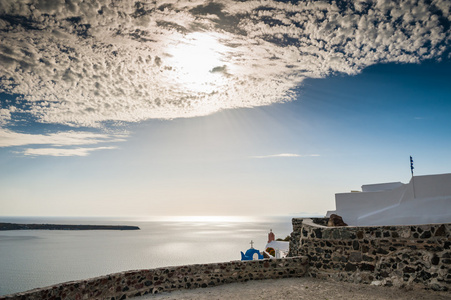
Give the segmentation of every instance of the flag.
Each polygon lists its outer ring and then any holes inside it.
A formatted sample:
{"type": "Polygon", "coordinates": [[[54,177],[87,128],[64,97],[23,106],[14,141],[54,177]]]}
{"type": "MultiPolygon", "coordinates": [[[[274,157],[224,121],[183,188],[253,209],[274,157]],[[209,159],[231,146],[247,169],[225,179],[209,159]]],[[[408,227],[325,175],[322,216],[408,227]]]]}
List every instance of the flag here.
{"type": "Polygon", "coordinates": [[[413,172],[414,168],[413,163],[413,159],[411,155],[410,158],[410,166],[412,175],[413,177],[413,172]]]}

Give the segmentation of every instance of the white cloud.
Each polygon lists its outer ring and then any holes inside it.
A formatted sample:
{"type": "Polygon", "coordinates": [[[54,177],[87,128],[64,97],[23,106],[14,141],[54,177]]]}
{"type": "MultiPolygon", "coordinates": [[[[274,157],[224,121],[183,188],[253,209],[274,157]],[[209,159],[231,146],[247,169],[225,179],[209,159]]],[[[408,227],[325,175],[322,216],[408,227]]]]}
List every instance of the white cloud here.
{"type": "MultiPolygon", "coordinates": [[[[104,121],[136,122],[152,118],[167,119],[205,115],[219,110],[242,107],[252,107],[293,100],[293,90],[306,78],[324,77],[335,73],[356,74],[369,65],[381,62],[415,62],[440,56],[449,46],[451,32],[442,25],[443,18],[450,15],[449,1],[434,1],[430,4],[423,1],[368,1],[348,2],[346,9],[338,8],[335,2],[304,1],[294,4],[275,1],[161,1],[149,3],[102,0],[86,2],[72,1],[66,5],[64,1],[5,0],[0,2],[0,92],[22,94],[26,104],[21,112],[30,114],[40,122],[82,126],[100,127],[104,121]],[[196,47],[204,58],[196,58],[188,53],[196,53],[196,47]],[[192,64],[193,59],[203,66],[199,71],[192,64]]],[[[7,111],[0,111],[0,122],[14,122],[14,117],[7,111]]]]}
{"type": "Polygon", "coordinates": [[[117,147],[98,147],[94,148],[77,148],[73,149],[55,148],[29,148],[24,151],[19,153],[28,156],[85,156],[89,155],[92,151],[102,150],[117,149],[117,147]]]}
{"type": "Polygon", "coordinates": [[[127,136],[126,134],[118,134],[114,135],[86,132],[77,132],[73,131],[44,134],[30,134],[20,133],[5,129],[0,129],[0,147],[24,146],[29,145],[41,145],[64,146],[95,144],[110,142],[123,142],[127,136]]]}
{"type": "Polygon", "coordinates": [[[5,129],[0,129],[0,148],[5,147],[14,147],[33,146],[37,148],[28,148],[14,152],[27,156],[88,156],[92,151],[102,150],[117,149],[117,146],[84,147],[72,148],[73,146],[86,145],[94,145],[102,143],[113,143],[125,141],[127,134],[109,134],[75,131],[71,131],[43,134],[32,134],[20,133],[5,129]],[[49,145],[52,147],[40,148],[35,146],[49,145]]]}
{"type": "Polygon", "coordinates": [[[16,108],[14,106],[7,109],[1,108],[0,109],[0,126],[8,124],[8,123],[11,119],[11,113],[15,112],[16,108]]]}
{"type": "Polygon", "coordinates": [[[265,158],[276,158],[285,157],[283,158],[292,157],[317,157],[321,156],[318,154],[314,154],[304,155],[289,153],[280,153],[282,154],[278,154],[259,156],[253,156],[250,158],[260,158],[258,159],[265,158]]]}

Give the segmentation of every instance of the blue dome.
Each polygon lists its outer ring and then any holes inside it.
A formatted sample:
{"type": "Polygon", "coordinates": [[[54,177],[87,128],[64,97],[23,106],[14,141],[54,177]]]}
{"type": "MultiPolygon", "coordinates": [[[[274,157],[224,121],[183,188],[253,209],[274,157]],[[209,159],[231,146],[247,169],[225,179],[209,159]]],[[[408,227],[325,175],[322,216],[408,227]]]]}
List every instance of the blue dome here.
{"type": "Polygon", "coordinates": [[[247,250],[245,254],[242,251],[241,254],[241,260],[253,260],[253,257],[256,252],[258,255],[258,259],[262,259],[264,258],[260,251],[253,248],[251,248],[247,250]]]}

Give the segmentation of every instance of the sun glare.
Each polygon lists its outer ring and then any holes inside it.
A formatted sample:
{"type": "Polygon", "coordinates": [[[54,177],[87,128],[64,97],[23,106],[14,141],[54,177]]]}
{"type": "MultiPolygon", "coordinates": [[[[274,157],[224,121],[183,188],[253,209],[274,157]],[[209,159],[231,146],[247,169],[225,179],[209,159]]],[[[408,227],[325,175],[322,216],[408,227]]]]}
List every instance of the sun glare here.
{"type": "Polygon", "coordinates": [[[249,216],[164,216],[158,217],[152,216],[154,217],[149,217],[148,221],[158,221],[177,222],[181,222],[204,223],[219,223],[240,222],[250,222],[254,220],[254,218],[249,216]]]}
{"type": "Polygon", "coordinates": [[[222,72],[225,68],[226,64],[223,60],[223,56],[227,48],[219,43],[218,39],[214,36],[204,33],[193,33],[188,35],[176,45],[167,51],[171,54],[170,62],[176,71],[175,79],[187,89],[196,92],[210,93],[214,91],[226,82],[222,72]]]}

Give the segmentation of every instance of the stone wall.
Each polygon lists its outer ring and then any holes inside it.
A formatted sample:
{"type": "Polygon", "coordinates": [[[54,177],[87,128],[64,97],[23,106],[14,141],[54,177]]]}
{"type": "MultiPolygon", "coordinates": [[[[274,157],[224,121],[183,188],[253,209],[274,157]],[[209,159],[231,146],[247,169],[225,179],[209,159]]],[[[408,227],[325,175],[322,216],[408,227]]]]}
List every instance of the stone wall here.
{"type": "Polygon", "coordinates": [[[289,256],[306,255],[309,259],[309,276],[362,283],[370,283],[378,285],[419,286],[436,290],[451,290],[451,224],[441,224],[406,226],[354,227],[325,227],[326,219],[293,219],[293,230],[289,256]]]}
{"type": "Polygon", "coordinates": [[[308,264],[306,257],[292,257],[292,258],[250,261],[236,261],[221,263],[203,264],[123,272],[85,280],[69,282],[16,294],[4,296],[0,296],[1,300],[6,299],[13,300],[26,299],[30,300],[61,299],[101,299],[118,300],[153,293],[159,293],[182,289],[202,288],[235,282],[241,282],[251,280],[269,279],[293,277],[301,277],[306,275],[308,264]]]}

